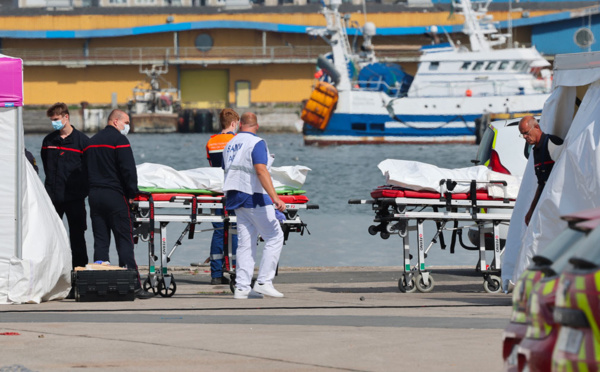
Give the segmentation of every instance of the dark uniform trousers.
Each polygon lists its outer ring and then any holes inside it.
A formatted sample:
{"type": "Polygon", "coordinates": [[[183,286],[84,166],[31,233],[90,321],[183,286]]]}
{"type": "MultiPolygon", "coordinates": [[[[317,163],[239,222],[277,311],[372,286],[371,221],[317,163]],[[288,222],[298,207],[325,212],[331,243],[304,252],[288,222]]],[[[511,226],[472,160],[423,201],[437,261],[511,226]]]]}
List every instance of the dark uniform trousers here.
{"type": "MultiPolygon", "coordinates": [[[[89,194],[89,201],[91,213],[91,218],[94,237],[94,261],[109,261],[109,250],[111,238],[111,230],[115,238],[115,242],[117,251],[119,258],[119,266],[138,271],[134,253],[134,245],[132,231],[132,225],[129,204],[124,195],[114,190],[106,188],[91,188],[89,194]]],[[[141,287],[138,274],[137,288],[141,287]]]]}
{"type": "Polygon", "coordinates": [[[62,221],[64,215],[66,214],[69,228],[69,234],[72,256],[72,263],[73,267],[81,266],[85,267],[88,262],[87,248],[85,238],[85,232],[87,229],[86,219],[87,220],[85,205],[85,199],[80,199],[59,203],[53,203],[56,210],[62,221]]]}

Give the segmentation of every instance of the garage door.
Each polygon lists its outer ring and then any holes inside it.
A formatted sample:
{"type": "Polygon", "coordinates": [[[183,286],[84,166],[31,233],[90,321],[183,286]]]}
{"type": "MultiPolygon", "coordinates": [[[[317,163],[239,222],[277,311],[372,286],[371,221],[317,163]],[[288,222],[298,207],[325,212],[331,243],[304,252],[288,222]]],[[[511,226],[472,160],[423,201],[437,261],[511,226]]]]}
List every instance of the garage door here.
{"type": "Polygon", "coordinates": [[[183,70],[181,73],[181,86],[182,104],[184,108],[223,108],[228,106],[228,70],[183,70]]]}

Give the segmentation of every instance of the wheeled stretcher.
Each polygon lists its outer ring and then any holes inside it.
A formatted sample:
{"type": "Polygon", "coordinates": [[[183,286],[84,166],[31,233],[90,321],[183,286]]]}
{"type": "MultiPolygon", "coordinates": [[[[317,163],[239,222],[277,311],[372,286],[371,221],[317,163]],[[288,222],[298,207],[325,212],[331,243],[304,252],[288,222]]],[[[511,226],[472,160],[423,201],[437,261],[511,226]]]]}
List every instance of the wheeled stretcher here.
{"type": "MultiPolygon", "coordinates": [[[[135,199],[133,205],[134,239],[137,243],[139,239],[148,243],[149,273],[143,284],[144,289],[159,294],[164,297],[171,297],[176,291],[176,283],[173,275],[168,272],[168,264],[170,259],[186,235],[191,239],[198,233],[216,230],[210,224],[210,228],[198,230],[196,226],[205,223],[219,222],[224,224],[225,236],[224,242],[225,264],[225,270],[231,277],[232,288],[235,281],[234,257],[229,248],[232,244],[232,235],[237,233],[235,222],[237,217],[228,214],[224,209],[225,201],[224,195],[204,190],[165,190],[146,192],[142,191],[135,199]],[[172,222],[184,223],[183,231],[170,249],[167,240],[167,226],[172,222]],[[155,233],[159,234],[159,251],[156,250],[155,233]]],[[[290,232],[296,232],[302,235],[307,226],[298,215],[298,211],[302,209],[319,209],[318,205],[308,204],[309,200],[304,194],[292,194],[290,195],[279,195],[280,199],[286,203],[285,220],[280,222],[284,235],[284,242],[288,240],[290,232]]]]}
{"type": "Polygon", "coordinates": [[[381,238],[386,239],[392,234],[397,233],[403,240],[403,273],[398,283],[401,292],[411,292],[418,290],[422,292],[430,292],[434,286],[433,278],[425,266],[425,259],[430,249],[439,240],[443,250],[446,246],[443,231],[453,231],[450,252],[454,253],[457,237],[463,247],[469,249],[462,241],[462,229],[476,226],[478,230],[479,244],[476,248],[479,252],[478,268],[483,274],[485,291],[492,293],[501,291],[501,280],[499,276],[503,248],[500,241],[499,226],[510,221],[515,201],[506,197],[500,198],[491,198],[485,190],[480,190],[484,184],[500,186],[505,190],[506,181],[444,180],[440,181],[440,192],[417,191],[395,186],[385,186],[379,187],[371,192],[371,200],[349,200],[349,204],[370,204],[375,214],[374,222],[378,225],[371,225],[368,232],[372,235],[379,234],[381,238]],[[416,231],[417,243],[417,264],[412,267],[409,239],[409,231],[416,231]],[[424,232],[424,221],[435,221],[436,232],[427,245],[424,232]],[[486,262],[486,236],[491,234],[494,257],[490,266],[486,262]],[[469,184],[469,193],[452,193],[457,184],[469,184]],[[473,224],[459,226],[459,222],[470,222],[473,224]]]}

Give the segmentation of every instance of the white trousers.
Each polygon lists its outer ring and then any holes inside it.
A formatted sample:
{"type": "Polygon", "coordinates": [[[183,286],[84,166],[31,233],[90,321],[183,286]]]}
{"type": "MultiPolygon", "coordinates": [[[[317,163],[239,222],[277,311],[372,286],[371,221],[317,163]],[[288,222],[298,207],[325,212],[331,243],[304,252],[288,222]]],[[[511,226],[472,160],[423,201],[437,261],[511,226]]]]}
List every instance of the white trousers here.
{"type": "Polygon", "coordinates": [[[256,250],[258,237],[259,233],[265,242],[257,279],[260,284],[271,283],[275,275],[284,240],[283,233],[279,223],[275,215],[275,209],[271,204],[264,207],[248,208],[239,208],[235,210],[237,218],[238,247],[236,254],[236,287],[240,290],[248,290],[250,287],[255,265],[256,250]]]}

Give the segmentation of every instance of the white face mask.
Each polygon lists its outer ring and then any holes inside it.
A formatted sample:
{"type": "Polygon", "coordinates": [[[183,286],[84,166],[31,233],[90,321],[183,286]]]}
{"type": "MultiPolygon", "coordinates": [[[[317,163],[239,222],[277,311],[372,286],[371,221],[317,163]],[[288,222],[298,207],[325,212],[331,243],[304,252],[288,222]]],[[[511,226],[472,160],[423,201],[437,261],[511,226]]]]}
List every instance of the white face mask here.
{"type": "Polygon", "coordinates": [[[128,134],[130,129],[130,125],[129,124],[125,124],[125,125],[124,129],[120,131],[121,134],[126,135],[128,134]]]}

